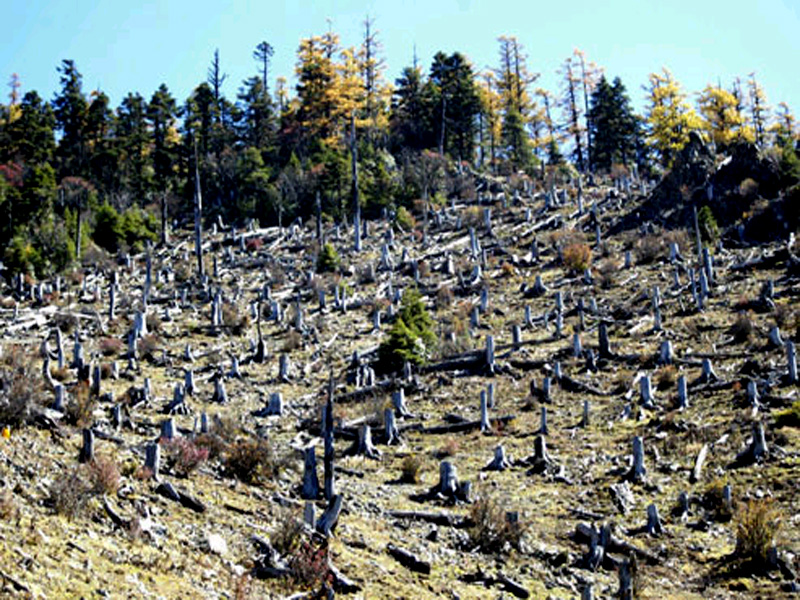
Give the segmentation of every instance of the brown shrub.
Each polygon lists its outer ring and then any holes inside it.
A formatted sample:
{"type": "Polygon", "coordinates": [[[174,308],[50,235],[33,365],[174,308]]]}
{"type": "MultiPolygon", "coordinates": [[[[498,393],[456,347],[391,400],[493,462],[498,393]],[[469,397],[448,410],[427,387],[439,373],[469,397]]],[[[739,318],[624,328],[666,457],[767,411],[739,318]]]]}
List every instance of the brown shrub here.
{"type": "Polygon", "coordinates": [[[11,520],[17,514],[17,509],[13,492],[7,488],[0,492],[0,520],[5,521],[11,520]]]}
{"type": "Polygon", "coordinates": [[[635,245],[636,262],[639,264],[648,264],[653,262],[657,259],[665,254],[666,248],[665,240],[663,236],[656,234],[650,234],[638,239],[635,245]]]}
{"type": "Polygon", "coordinates": [[[148,332],[152,334],[157,334],[161,333],[162,329],[162,323],[161,319],[157,313],[153,312],[149,312],[146,316],[146,324],[148,332]]]}
{"type": "Polygon", "coordinates": [[[479,499],[470,507],[469,518],[471,525],[468,531],[471,543],[475,548],[488,553],[500,552],[510,548],[519,548],[521,539],[527,527],[522,521],[510,519],[504,504],[493,497],[488,496],[479,499]]]}
{"type": "Polygon", "coordinates": [[[85,508],[87,502],[92,495],[92,491],[89,485],[82,475],[81,469],[76,467],[60,475],[53,484],[50,491],[49,501],[56,513],[71,519],[75,518],[81,514],[85,508]]]}
{"type": "Polygon", "coordinates": [[[422,459],[416,454],[406,455],[401,464],[401,470],[400,481],[414,484],[419,483],[423,464],[422,459]]]}
{"type": "Polygon", "coordinates": [[[120,472],[115,462],[110,458],[97,456],[94,460],[87,464],[87,476],[90,490],[96,494],[106,494],[111,495],[116,494],[120,484],[120,472]]]}
{"type": "Polygon", "coordinates": [[[441,448],[436,451],[436,458],[442,459],[455,456],[460,450],[460,445],[458,440],[453,437],[449,437],[445,442],[441,448]]]}
{"type": "Polygon", "coordinates": [[[234,304],[222,303],[222,317],[224,325],[229,328],[233,335],[240,336],[246,331],[250,324],[250,316],[245,312],[241,312],[234,304]]]}
{"type": "Polygon", "coordinates": [[[7,350],[0,360],[0,422],[13,426],[18,426],[27,422],[31,415],[33,409],[42,404],[44,394],[40,374],[35,371],[35,362],[33,353],[18,346],[13,346],[7,350]]]}
{"type": "Polygon", "coordinates": [[[98,345],[101,353],[105,356],[115,356],[120,354],[124,348],[123,342],[119,338],[106,337],[101,339],[98,345]]]}
{"type": "Polygon", "coordinates": [[[178,437],[162,443],[162,447],[173,470],[179,477],[187,477],[201,465],[208,460],[210,453],[210,448],[202,445],[185,437],[178,437]]]}
{"type": "Polygon", "coordinates": [[[81,382],[74,387],[70,398],[66,405],[65,417],[67,422],[72,425],[83,428],[90,427],[94,422],[94,411],[97,405],[97,400],[90,394],[90,390],[88,382],[81,382]]]}
{"type": "Polygon", "coordinates": [[[760,500],[749,500],[736,514],[736,556],[741,559],[750,563],[755,568],[764,567],[769,564],[769,552],[775,545],[775,540],[780,528],[780,513],[774,506],[772,501],[767,499],[760,500]]]}
{"type": "Polygon", "coordinates": [[[263,484],[275,478],[283,470],[284,465],[275,454],[273,449],[264,439],[241,439],[230,445],[225,453],[224,462],[225,469],[228,474],[245,483],[252,484],[263,484]]]}
{"type": "Polygon", "coordinates": [[[734,322],[729,329],[729,334],[732,335],[736,343],[745,343],[751,341],[755,333],[755,324],[753,319],[754,317],[752,311],[743,312],[739,312],[734,322]]]}
{"type": "Polygon", "coordinates": [[[290,352],[294,350],[298,349],[302,347],[303,340],[302,336],[297,330],[293,329],[288,331],[284,340],[283,347],[283,352],[290,352]]]}
{"type": "Polygon", "coordinates": [[[677,378],[677,370],[675,366],[671,365],[667,365],[658,370],[656,375],[657,389],[663,391],[673,389],[676,384],[677,378]]]}
{"type": "Polygon", "coordinates": [[[435,305],[437,309],[441,309],[449,307],[453,304],[454,299],[454,295],[452,289],[448,286],[444,284],[437,292],[436,296],[435,305]]]}
{"type": "Polygon", "coordinates": [[[575,243],[567,245],[563,250],[562,254],[564,265],[567,270],[573,273],[581,273],[588,269],[591,264],[592,257],[590,247],[584,243],[575,243]]]}
{"type": "Polygon", "coordinates": [[[285,556],[291,556],[298,550],[301,545],[305,530],[303,520],[293,511],[289,509],[281,509],[276,517],[276,526],[270,535],[270,542],[280,555],[285,556]]]}
{"type": "Polygon", "coordinates": [[[141,338],[138,343],[138,349],[142,358],[150,361],[154,360],[156,354],[160,349],[160,338],[155,334],[150,334],[141,338]]]}

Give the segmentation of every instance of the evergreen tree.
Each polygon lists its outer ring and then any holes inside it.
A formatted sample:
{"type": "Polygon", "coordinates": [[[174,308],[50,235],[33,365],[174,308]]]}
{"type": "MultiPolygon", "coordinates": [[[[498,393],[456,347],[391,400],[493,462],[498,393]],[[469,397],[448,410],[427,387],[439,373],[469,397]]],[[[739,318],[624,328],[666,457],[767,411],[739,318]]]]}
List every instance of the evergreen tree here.
{"type": "Polygon", "coordinates": [[[480,111],[480,102],[472,68],[466,58],[457,51],[449,56],[439,51],[433,59],[426,88],[431,100],[430,104],[439,108],[434,113],[433,123],[435,130],[439,135],[438,142],[440,153],[446,153],[459,160],[473,161],[477,129],[477,116],[480,111]]]}
{"type": "Polygon", "coordinates": [[[75,176],[85,174],[87,170],[87,161],[85,143],[86,126],[88,115],[88,104],[82,90],[82,77],[72,60],[64,60],[58,70],[61,74],[60,80],[61,90],[54,100],[53,104],[57,127],[61,134],[57,152],[59,177],[70,175],[75,176]]]}
{"type": "Polygon", "coordinates": [[[0,149],[3,161],[17,161],[29,165],[42,165],[53,160],[55,149],[54,127],[56,123],[52,108],[40,98],[36,91],[30,91],[24,95],[19,106],[19,117],[7,124],[6,131],[7,137],[0,149]]]}
{"type": "Polygon", "coordinates": [[[618,77],[614,79],[613,85],[609,84],[602,75],[592,95],[588,117],[592,142],[590,149],[590,162],[597,171],[610,172],[613,163],[620,163],[627,166],[636,155],[636,121],[624,86],[618,77]]]}
{"type": "Polygon", "coordinates": [[[390,127],[392,138],[392,148],[397,152],[404,148],[415,151],[434,145],[430,124],[431,119],[430,106],[425,95],[425,84],[422,72],[418,67],[406,67],[396,81],[391,110],[390,127]]]}
{"type": "Polygon", "coordinates": [[[147,107],[143,98],[138,94],[128,94],[123,100],[117,111],[117,138],[119,143],[120,157],[120,166],[122,167],[124,184],[131,192],[135,201],[142,202],[152,183],[152,168],[149,164],[148,156],[151,152],[150,145],[150,135],[146,118],[147,114],[147,107]]]}
{"type": "Polygon", "coordinates": [[[152,154],[151,159],[154,176],[154,185],[157,190],[164,193],[174,185],[174,179],[178,158],[177,150],[179,135],[176,129],[176,122],[178,110],[176,102],[165,84],[161,84],[152,96],[146,110],[146,116],[149,123],[149,129],[152,136],[152,154]]]}

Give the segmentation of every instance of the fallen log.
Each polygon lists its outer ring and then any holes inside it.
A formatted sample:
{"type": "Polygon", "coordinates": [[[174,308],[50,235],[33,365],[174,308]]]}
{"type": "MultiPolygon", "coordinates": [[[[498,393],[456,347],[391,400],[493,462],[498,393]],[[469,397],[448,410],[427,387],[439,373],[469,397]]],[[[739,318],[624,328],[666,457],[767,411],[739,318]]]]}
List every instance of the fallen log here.
{"type": "Polygon", "coordinates": [[[401,510],[392,510],[387,513],[390,517],[401,519],[406,519],[431,523],[442,526],[464,527],[469,525],[466,519],[450,513],[442,512],[409,511],[401,510]]]}
{"type": "MultiPolygon", "coordinates": [[[[476,429],[480,429],[481,425],[481,420],[468,421],[438,426],[424,427],[419,430],[421,433],[432,434],[454,433],[471,431],[476,429]]],[[[517,417],[514,415],[507,415],[503,416],[490,418],[490,423],[495,424],[506,424],[514,420],[517,417]]]]}
{"type": "Polygon", "coordinates": [[[389,543],[387,546],[388,553],[405,567],[412,571],[430,575],[431,569],[431,563],[422,559],[410,552],[406,550],[389,543]]]}

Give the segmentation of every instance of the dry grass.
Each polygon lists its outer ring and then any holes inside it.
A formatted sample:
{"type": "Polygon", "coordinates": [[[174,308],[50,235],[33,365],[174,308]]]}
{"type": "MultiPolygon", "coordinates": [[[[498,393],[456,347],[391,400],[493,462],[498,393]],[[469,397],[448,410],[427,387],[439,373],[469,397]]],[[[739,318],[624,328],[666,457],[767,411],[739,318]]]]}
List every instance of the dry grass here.
{"type": "Polygon", "coordinates": [[[405,456],[401,464],[401,469],[400,482],[416,484],[420,482],[423,464],[422,458],[415,454],[405,456]]]}
{"type": "Polygon", "coordinates": [[[751,564],[754,569],[763,568],[769,564],[769,552],[775,546],[776,540],[781,524],[781,515],[771,500],[764,499],[762,500],[751,500],[742,506],[735,516],[736,522],[736,556],[741,559],[751,564]]]}
{"type": "Polygon", "coordinates": [[[567,270],[572,273],[582,273],[590,267],[592,259],[591,249],[586,243],[574,243],[568,245],[563,249],[562,254],[564,265],[567,270]]]}
{"type": "Polygon", "coordinates": [[[527,528],[525,522],[512,520],[506,509],[506,504],[493,496],[487,496],[478,499],[470,508],[469,519],[471,523],[468,533],[473,547],[487,553],[501,552],[519,548],[521,540],[527,528]]]}

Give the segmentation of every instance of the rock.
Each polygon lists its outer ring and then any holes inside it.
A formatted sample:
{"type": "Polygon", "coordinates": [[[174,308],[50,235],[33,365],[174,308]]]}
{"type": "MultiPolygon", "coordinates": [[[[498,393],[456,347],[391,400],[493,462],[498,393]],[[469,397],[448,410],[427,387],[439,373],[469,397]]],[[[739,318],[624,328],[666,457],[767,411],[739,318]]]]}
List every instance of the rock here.
{"type": "Polygon", "coordinates": [[[218,534],[210,533],[206,535],[205,541],[208,551],[214,554],[221,555],[226,554],[228,549],[226,541],[218,534]]]}

